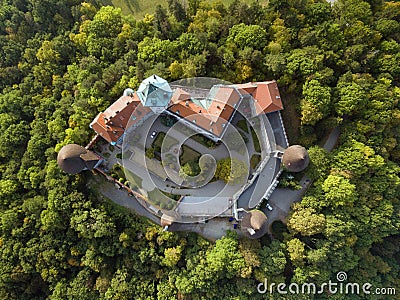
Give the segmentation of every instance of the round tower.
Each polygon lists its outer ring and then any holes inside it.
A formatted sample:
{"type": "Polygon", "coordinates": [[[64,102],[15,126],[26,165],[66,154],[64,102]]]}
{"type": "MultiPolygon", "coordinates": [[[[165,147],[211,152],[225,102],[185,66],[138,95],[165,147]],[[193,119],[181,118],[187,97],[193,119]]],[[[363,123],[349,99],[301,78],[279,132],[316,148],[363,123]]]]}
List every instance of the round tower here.
{"type": "Polygon", "coordinates": [[[293,172],[300,172],[304,170],[308,166],[309,162],[309,156],[307,150],[303,147],[299,145],[295,145],[288,147],[284,152],[284,153],[282,157],[282,162],[284,166],[288,171],[293,172]]]}

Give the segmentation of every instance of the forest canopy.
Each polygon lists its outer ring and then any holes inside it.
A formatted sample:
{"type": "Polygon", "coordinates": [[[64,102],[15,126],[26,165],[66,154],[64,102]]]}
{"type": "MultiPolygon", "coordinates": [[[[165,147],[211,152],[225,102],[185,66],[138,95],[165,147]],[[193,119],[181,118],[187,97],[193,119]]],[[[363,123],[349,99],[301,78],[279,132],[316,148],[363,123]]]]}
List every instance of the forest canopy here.
{"type": "MultiPolygon", "coordinates": [[[[58,0],[0,0],[0,252],[0,299],[265,299],[257,291],[257,284],[267,278],[269,282],[326,282],[340,271],[347,272],[350,282],[369,282],[375,287],[400,287],[400,189],[399,168],[400,158],[400,3],[380,0],[338,0],[332,5],[323,0],[271,0],[265,5],[234,0],[230,5],[196,0],[169,0],[167,8],[156,6],[153,13],[141,19],[121,14],[121,9],[103,5],[102,1],[58,0]],[[59,169],[56,162],[57,151],[67,143],[87,144],[95,133],[88,127],[93,118],[118,98],[127,86],[136,89],[141,81],[154,73],[170,81],[186,77],[210,76],[236,83],[277,79],[284,104],[283,116],[290,143],[301,143],[309,149],[311,164],[307,173],[315,182],[301,202],[295,205],[286,225],[273,226],[274,234],[259,241],[240,239],[232,231],[214,244],[195,234],[163,232],[161,228],[114,204],[90,187],[91,173],[69,176],[59,169]],[[328,154],[319,144],[336,125],[342,129],[337,149],[328,154]]],[[[317,299],[329,298],[324,294],[317,299]]]]}

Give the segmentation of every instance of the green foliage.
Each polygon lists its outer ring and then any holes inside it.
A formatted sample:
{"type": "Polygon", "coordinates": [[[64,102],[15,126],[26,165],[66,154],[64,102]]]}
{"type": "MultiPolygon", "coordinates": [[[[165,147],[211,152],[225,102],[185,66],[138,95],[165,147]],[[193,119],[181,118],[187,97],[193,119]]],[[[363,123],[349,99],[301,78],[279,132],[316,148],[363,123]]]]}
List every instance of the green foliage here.
{"type": "Polygon", "coordinates": [[[339,83],[337,86],[339,94],[339,98],[336,104],[336,110],[339,115],[350,114],[354,113],[356,111],[360,110],[366,104],[367,96],[365,92],[362,87],[353,82],[349,84],[343,83],[339,83]]]}
{"type": "Polygon", "coordinates": [[[153,159],[155,156],[155,149],[153,147],[151,147],[149,148],[145,151],[146,158],[147,156],[149,159],[153,159]]]}
{"type": "Polygon", "coordinates": [[[234,234],[228,234],[227,236],[217,241],[214,248],[207,254],[206,258],[206,262],[208,265],[209,270],[219,277],[226,276],[228,279],[240,274],[245,267],[245,262],[242,256],[238,251],[238,243],[236,239],[234,234]]]}
{"type": "MultiPolygon", "coordinates": [[[[2,1],[0,7],[0,249],[0,298],[8,299],[259,299],[255,286],[266,278],[271,282],[327,282],[339,271],[346,271],[353,282],[371,282],[377,286],[399,286],[399,215],[400,111],[399,107],[400,85],[400,6],[399,2],[339,0],[331,7],[326,1],[291,1],[271,0],[266,4],[234,1],[228,6],[195,0],[168,2],[168,9],[151,6],[152,15],[135,18],[99,1],[2,1]],[[87,144],[94,134],[88,126],[95,116],[118,98],[126,87],[137,88],[143,78],[154,73],[171,80],[195,76],[217,77],[235,83],[276,79],[284,102],[284,119],[286,128],[298,126],[296,139],[308,142],[311,163],[307,173],[314,183],[299,204],[295,204],[287,222],[288,232],[282,223],[274,222],[272,227],[275,239],[268,245],[239,241],[233,233],[212,244],[192,233],[184,235],[166,232],[111,202],[93,189],[92,175],[87,172],[74,176],[63,173],[56,164],[57,151],[67,143],[87,144]],[[323,142],[332,120],[341,125],[341,136],[336,150],[329,154],[314,144],[323,142]]],[[[244,180],[249,172],[242,162],[228,159],[218,162],[216,177],[232,184],[244,180]]],[[[184,165],[189,173],[196,174],[197,166],[188,163],[196,153],[186,151],[184,165]]],[[[128,178],[132,185],[140,187],[142,182],[130,173],[128,178]]],[[[194,137],[199,142],[212,148],[215,143],[194,137]]],[[[114,178],[124,177],[122,170],[113,170],[114,178]]],[[[254,148],[260,146],[253,130],[254,148]]],[[[165,194],[152,192],[157,201],[165,194]]],[[[166,210],[174,207],[159,202],[166,210]]],[[[146,155],[154,156],[154,147],[146,155]]],[[[175,143],[164,141],[169,148],[175,143]]]]}
{"type": "Polygon", "coordinates": [[[289,229],[297,233],[300,233],[305,236],[315,235],[316,234],[322,232],[325,226],[325,216],[321,214],[316,214],[316,211],[314,209],[305,207],[304,208],[298,205],[294,207],[294,211],[290,217],[287,224],[289,229]]]}
{"type": "Polygon", "coordinates": [[[241,24],[235,25],[231,28],[230,28],[228,37],[227,42],[233,42],[237,48],[242,49],[249,47],[253,49],[257,49],[262,50],[266,46],[267,36],[267,32],[263,28],[258,25],[246,25],[242,23],[241,24]]]}
{"type": "Polygon", "coordinates": [[[330,88],[322,86],[317,80],[313,80],[306,82],[303,86],[303,94],[304,98],[302,102],[301,101],[302,119],[301,117],[302,124],[309,125],[314,125],[320,120],[326,116],[330,110],[331,100],[330,88]]]}
{"type": "Polygon", "coordinates": [[[329,201],[331,206],[335,207],[341,205],[349,205],[353,203],[357,199],[357,195],[355,189],[355,185],[351,184],[349,180],[340,176],[333,175],[329,175],[326,179],[322,185],[322,189],[325,193],[325,197],[327,201],[329,201]]]}
{"type": "Polygon", "coordinates": [[[199,174],[200,174],[200,169],[199,164],[195,161],[188,161],[182,166],[179,172],[179,175],[185,178],[186,177],[191,176],[195,176],[199,174]]]}
{"type": "Polygon", "coordinates": [[[274,239],[269,247],[264,246],[260,252],[260,261],[261,259],[260,271],[262,275],[261,280],[266,278],[272,281],[278,280],[282,278],[287,263],[287,259],[285,253],[285,245],[274,239]]]}
{"type": "Polygon", "coordinates": [[[243,183],[246,179],[249,171],[248,168],[244,162],[234,158],[228,158],[217,161],[217,167],[215,173],[215,178],[226,181],[226,183],[234,185],[234,184],[243,183]]]}

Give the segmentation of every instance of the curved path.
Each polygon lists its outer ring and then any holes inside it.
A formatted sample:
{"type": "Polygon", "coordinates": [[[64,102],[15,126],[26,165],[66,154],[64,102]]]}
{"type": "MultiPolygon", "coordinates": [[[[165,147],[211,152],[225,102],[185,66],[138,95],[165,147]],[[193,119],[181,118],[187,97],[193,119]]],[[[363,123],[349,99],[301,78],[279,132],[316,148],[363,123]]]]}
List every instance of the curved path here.
{"type": "MultiPolygon", "coordinates": [[[[261,208],[267,216],[269,225],[269,231],[271,226],[273,222],[278,220],[285,221],[293,203],[301,201],[302,198],[313,182],[311,179],[304,175],[299,183],[302,188],[298,190],[293,190],[285,188],[277,188],[272,194],[268,202],[273,207],[272,211],[267,210],[265,207],[261,208]]],[[[327,140],[324,145],[323,148],[329,152],[333,150],[337,143],[340,135],[340,127],[335,127],[330,133],[327,140]]]]}

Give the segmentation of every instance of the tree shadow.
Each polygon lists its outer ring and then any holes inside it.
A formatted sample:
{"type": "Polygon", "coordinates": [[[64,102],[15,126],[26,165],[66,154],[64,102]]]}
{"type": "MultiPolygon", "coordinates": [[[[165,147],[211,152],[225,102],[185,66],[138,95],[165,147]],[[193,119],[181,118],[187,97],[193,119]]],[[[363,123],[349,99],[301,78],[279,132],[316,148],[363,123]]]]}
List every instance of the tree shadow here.
{"type": "Polygon", "coordinates": [[[141,9],[140,8],[139,4],[137,0],[126,0],[125,2],[127,6],[132,13],[135,12],[137,12],[141,9]]]}
{"type": "Polygon", "coordinates": [[[99,2],[105,6],[113,6],[113,4],[111,0],[102,0],[99,2]]]}

